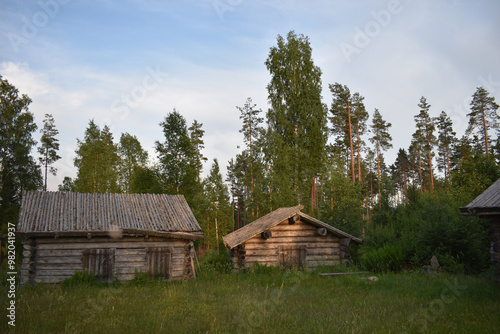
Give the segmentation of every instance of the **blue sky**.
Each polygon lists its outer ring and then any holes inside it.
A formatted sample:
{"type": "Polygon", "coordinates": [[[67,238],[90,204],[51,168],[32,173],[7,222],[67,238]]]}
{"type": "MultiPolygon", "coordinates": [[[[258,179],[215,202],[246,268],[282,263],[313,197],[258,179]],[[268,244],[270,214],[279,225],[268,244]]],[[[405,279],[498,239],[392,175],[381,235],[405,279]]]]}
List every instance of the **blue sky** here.
{"type": "Polygon", "coordinates": [[[370,114],[377,107],[386,120],[391,122],[394,149],[386,153],[386,162],[393,163],[398,148],[408,148],[414,128],[413,116],[417,114],[419,98],[424,95],[431,106],[430,114],[437,117],[443,109],[451,117],[458,135],[462,135],[467,125],[467,114],[471,96],[478,86],[485,86],[498,102],[500,98],[500,2],[493,0],[468,1],[464,0],[312,1],[187,0],[183,1],[99,1],[53,0],[27,1],[1,0],[0,7],[0,74],[33,100],[30,107],[40,128],[45,113],[53,114],[59,133],[61,159],[56,165],[59,169],[58,175],[49,179],[49,189],[56,190],[63,177],[77,175],[73,163],[77,137],[81,139],[90,119],[111,126],[116,142],[124,131],[136,136],[154,158],[154,141],[164,139],[159,124],[175,107],[191,125],[195,119],[202,123],[205,131],[205,154],[210,160],[205,166],[205,173],[209,170],[212,159],[217,158],[224,172],[228,160],[241,151],[242,142],[238,106],[242,106],[248,96],[265,112],[268,108],[266,87],[270,78],[264,63],[278,34],[284,36],[291,30],[309,37],[315,64],[323,70],[323,102],[330,106],[331,100],[328,84],[339,82],[365,97],[365,105],[370,114]]]}

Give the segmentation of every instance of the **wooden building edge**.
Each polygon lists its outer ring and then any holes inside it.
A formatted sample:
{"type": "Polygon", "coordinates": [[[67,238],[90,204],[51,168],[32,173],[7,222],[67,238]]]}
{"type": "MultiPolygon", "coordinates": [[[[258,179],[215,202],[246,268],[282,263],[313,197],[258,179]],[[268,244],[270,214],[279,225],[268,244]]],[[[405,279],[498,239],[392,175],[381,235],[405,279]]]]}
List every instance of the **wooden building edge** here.
{"type": "Polygon", "coordinates": [[[23,258],[21,268],[21,283],[58,283],[73,276],[79,270],[95,276],[97,280],[107,282],[132,280],[139,273],[146,272],[156,278],[166,280],[177,280],[195,277],[193,241],[204,239],[202,231],[184,197],[179,195],[125,194],[92,194],[45,192],[25,192],[23,196],[17,230],[17,235],[21,237],[23,245],[23,258]]]}
{"type": "Polygon", "coordinates": [[[34,235],[26,234],[20,234],[23,241],[23,258],[21,268],[21,284],[32,283],[58,283],[73,276],[77,271],[83,271],[95,276],[96,280],[106,282],[133,280],[138,273],[147,273],[153,277],[165,280],[183,280],[195,277],[193,240],[203,239],[203,236],[193,234],[175,238],[168,236],[152,236],[148,233],[140,234],[136,232],[132,234],[112,231],[105,234],[99,232],[96,236],[86,232],[81,235],[63,236],[40,236],[40,232],[34,235]]]}
{"type": "Polygon", "coordinates": [[[493,280],[498,283],[500,283],[500,178],[470,203],[467,206],[459,208],[463,216],[476,216],[482,219],[490,220],[491,246],[491,256],[493,267],[493,280]]]}
{"type": "Polygon", "coordinates": [[[333,227],[301,212],[302,206],[296,207],[279,209],[228,235],[223,238],[226,246],[229,250],[234,269],[238,270],[248,268],[256,264],[274,266],[297,267],[307,269],[314,269],[320,266],[331,266],[343,264],[348,265],[352,264],[349,250],[351,243],[360,244],[364,241],[333,227]]]}

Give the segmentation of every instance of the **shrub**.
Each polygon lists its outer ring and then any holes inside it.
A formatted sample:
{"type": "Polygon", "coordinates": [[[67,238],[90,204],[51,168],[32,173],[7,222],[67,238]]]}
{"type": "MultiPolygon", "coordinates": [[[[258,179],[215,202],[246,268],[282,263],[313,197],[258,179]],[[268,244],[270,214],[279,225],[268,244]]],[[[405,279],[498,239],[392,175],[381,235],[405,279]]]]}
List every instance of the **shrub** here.
{"type": "Polygon", "coordinates": [[[78,286],[90,286],[94,284],[95,284],[95,276],[91,275],[84,271],[76,271],[73,276],[69,278],[64,280],[60,283],[62,288],[66,288],[78,286]]]}
{"type": "Polygon", "coordinates": [[[380,272],[397,271],[401,269],[404,264],[404,258],[402,250],[400,246],[396,245],[387,245],[374,250],[367,251],[361,258],[361,265],[366,269],[370,271],[380,272]]]}
{"type": "Polygon", "coordinates": [[[200,267],[199,269],[199,273],[202,274],[209,272],[224,273],[230,273],[232,269],[232,262],[229,255],[227,251],[223,250],[219,253],[215,251],[208,252],[200,258],[199,263],[200,267]]]}

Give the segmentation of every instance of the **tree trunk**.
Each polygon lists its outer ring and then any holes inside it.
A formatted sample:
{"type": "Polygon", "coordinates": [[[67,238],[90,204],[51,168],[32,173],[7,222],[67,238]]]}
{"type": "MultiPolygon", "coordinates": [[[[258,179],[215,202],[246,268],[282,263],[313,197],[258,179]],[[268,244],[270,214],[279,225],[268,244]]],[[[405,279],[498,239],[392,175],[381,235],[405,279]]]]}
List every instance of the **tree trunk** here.
{"type": "Polygon", "coordinates": [[[376,143],[377,147],[377,160],[378,178],[378,182],[379,194],[379,198],[381,195],[381,185],[380,166],[379,149],[379,136],[378,127],[377,129],[376,143]]]}
{"type": "Polygon", "coordinates": [[[358,162],[358,178],[359,182],[362,182],[362,177],[361,164],[360,149],[360,145],[359,128],[359,123],[357,126],[357,144],[358,162]]]}
{"type": "Polygon", "coordinates": [[[428,151],[429,163],[430,175],[431,187],[430,189],[431,193],[433,192],[434,188],[433,168],[432,165],[432,156],[430,143],[428,140],[428,151]]]}
{"type": "Polygon", "coordinates": [[[419,154],[419,176],[420,188],[420,192],[423,192],[423,185],[422,174],[421,161],[421,157],[419,154]]]}
{"type": "Polygon", "coordinates": [[[352,136],[352,130],[351,117],[350,106],[349,101],[347,101],[348,113],[349,133],[350,146],[351,158],[351,168],[352,178],[352,182],[355,183],[355,173],[354,154],[352,136]]]}
{"type": "Polygon", "coordinates": [[[485,142],[486,154],[488,157],[489,153],[488,136],[487,132],[486,121],[485,117],[484,108],[482,104],[481,106],[481,110],[483,122],[483,126],[484,130],[485,142]]]}

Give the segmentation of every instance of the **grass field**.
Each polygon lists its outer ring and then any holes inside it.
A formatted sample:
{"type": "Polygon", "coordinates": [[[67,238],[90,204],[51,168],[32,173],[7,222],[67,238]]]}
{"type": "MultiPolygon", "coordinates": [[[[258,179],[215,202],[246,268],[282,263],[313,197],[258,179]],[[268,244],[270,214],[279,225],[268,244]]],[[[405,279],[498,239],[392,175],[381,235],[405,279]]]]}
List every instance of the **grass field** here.
{"type": "MultiPolygon", "coordinates": [[[[500,333],[500,286],[486,277],[455,276],[442,274],[432,276],[410,273],[378,275],[376,283],[362,278],[367,275],[354,275],[325,278],[313,273],[260,268],[256,272],[244,274],[223,274],[208,270],[201,272],[197,280],[165,283],[155,282],[63,287],[59,286],[35,286],[17,287],[15,333],[384,333],[500,333]]],[[[6,311],[3,306],[0,332],[15,332],[7,324],[6,311]]],[[[7,294],[7,285],[3,282],[0,291],[3,300],[7,294]]]]}

